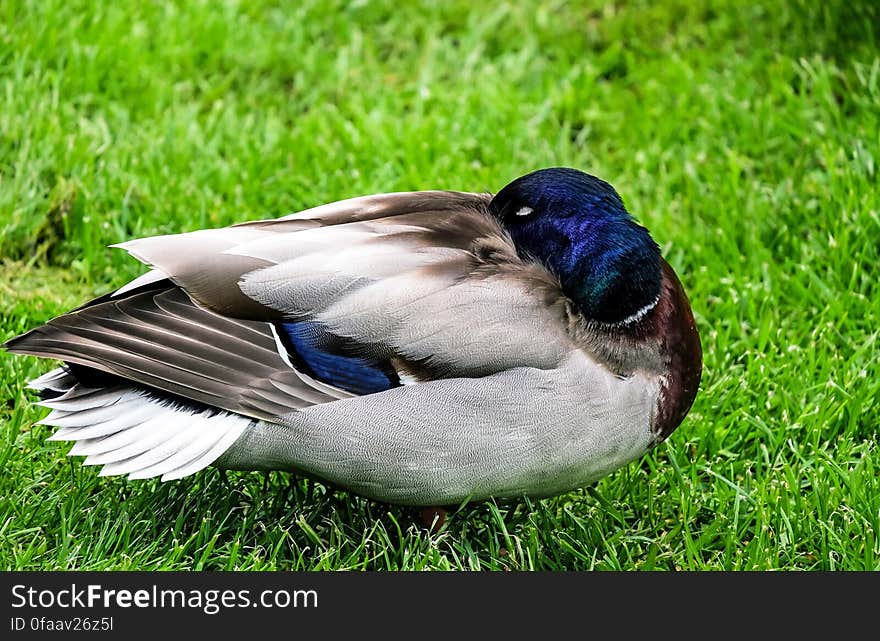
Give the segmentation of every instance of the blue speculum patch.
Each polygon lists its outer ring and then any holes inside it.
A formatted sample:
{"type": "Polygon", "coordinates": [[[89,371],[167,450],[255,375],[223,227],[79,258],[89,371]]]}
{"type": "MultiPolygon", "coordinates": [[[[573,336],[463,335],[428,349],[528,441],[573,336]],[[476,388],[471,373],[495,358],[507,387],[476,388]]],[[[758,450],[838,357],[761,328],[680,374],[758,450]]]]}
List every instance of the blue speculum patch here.
{"type": "Polygon", "coordinates": [[[279,335],[294,361],[294,365],[305,370],[307,374],[321,381],[359,395],[374,393],[387,390],[400,385],[399,379],[391,368],[362,357],[341,353],[343,346],[338,339],[330,334],[319,324],[305,321],[299,322],[283,322],[278,324],[279,335]]]}

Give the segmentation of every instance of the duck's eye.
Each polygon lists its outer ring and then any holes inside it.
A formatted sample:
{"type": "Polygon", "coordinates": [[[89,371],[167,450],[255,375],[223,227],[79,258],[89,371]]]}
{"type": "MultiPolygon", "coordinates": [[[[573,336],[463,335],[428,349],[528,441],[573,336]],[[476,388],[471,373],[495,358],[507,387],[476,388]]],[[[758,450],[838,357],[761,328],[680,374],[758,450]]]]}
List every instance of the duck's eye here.
{"type": "Polygon", "coordinates": [[[533,211],[533,208],[527,206],[524,206],[515,212],[516,217],[517,216],[526,216],[530,215],[533,211]]]}

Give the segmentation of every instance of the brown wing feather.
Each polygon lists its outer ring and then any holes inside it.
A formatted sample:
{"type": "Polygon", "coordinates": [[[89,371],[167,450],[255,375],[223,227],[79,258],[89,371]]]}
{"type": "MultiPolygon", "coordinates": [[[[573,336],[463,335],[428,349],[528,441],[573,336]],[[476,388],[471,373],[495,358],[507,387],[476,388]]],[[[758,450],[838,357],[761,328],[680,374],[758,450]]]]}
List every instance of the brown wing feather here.
{"type": "Polygon", "coordinates": [[[388,226],[388,234],[399,240],[432,247],[469,248],[476,239],[499,233],[498,225],[485,213],[489,195],[460,192],[427,191],[372,195],[328,204],[278,219],[245,222],[225,228],[202,230],[188,233],[137,239],[117,245],[142,262],[161,270],[186,291],[199,305],[236,318],[258,320],[277,320],[281,315],[276,309],[260,304],[235,286],[246,274],[275,264],[259,255],[241,255],[232,250],[241,245],[260,240],[284,242],[284,235],[292,233],[291,243],[296,244],[295,232],[368,223],[388,226]],[[425,228],[421,233],[400,231],[407,225],[425,228]]]}
{"type": "Polygon", "coordinates": [[[103,297],[75,311],[55,318],[44,325],[9,341],[4,347],[12,352],[59,359],[95,368],[196,401],[252,417],[272,420],[299,408],[335,400],[350,395],[319,383],[310,384],[305,377],[290,368],[278,354],[271,331],[266,323],[227,318],[195,305],[184,291],[169,283],[162,287],[153,286],[116,299],[103,297]]]}
{"type": "Polygon", "coordinates": [[[400,216],[430,212],[442,217],[449,212],[481,210],[486,208],[491,200],[491,194],[451,191],[434,190],[430,191],[389,193],[358,197],[319,206],[276,219],[244,222],[233,226],[267,230],[277,232],[288,232],[317,227],[368,221],[390,218],[397,222],[400,216]]]}

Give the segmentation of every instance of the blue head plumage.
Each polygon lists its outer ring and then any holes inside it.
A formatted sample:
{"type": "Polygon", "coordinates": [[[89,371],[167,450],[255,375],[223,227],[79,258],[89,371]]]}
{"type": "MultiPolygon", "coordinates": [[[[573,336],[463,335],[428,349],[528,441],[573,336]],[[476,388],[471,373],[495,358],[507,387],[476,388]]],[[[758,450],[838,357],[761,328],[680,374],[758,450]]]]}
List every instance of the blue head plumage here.
{"type": "Polygon", "coordinates": [[[597,322],[614,324],[636,319],[653,305],[659,297],[662,277],[659,249],[645,228],[637,224],[626,210],[620,197],[611,185],[591,175],[570,168],[549,168],[530,173],[510,183],[495,195],[489,207],[513,239],[520,256],[539,260],[558,277],[564,291],[586,318],[597,322]]]}

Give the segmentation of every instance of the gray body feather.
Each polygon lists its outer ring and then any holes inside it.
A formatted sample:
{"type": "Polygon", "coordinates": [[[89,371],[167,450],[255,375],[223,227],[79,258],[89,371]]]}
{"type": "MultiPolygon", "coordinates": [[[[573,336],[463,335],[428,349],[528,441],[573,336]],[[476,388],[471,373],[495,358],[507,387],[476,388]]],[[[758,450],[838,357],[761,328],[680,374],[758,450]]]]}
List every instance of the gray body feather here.
{"type": "Polygon", "coordinates": [[[658,384],[639,375],[622,381],[582,354],[573,354],[555,369],[515,368],[480,378],[454,378],[401,387],[373,395],[348,399],[295,412],[276,424],[262,423],[245,432],[217,463],[233,469],[284,469],[308,472],[372,498],[400,504],[443,505],[491,497],[548,496],[590,483],[647,451],[654,441],[648,424],[657,398],[658,384]]]}

